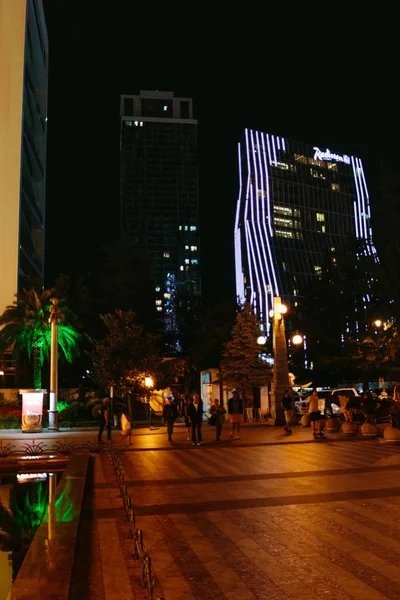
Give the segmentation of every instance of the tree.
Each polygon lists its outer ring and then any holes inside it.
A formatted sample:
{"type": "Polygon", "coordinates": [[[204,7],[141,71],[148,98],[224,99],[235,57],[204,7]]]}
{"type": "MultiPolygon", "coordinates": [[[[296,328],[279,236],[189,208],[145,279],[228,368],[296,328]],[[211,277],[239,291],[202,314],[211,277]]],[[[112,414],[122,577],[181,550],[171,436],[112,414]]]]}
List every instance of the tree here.
{"type": "Polygon", "coordinates": [[[225,345],[225,347],[220,365],[220,370],[222,382],[226,385],[240,388],[243,395],[252,394],[254,387],[260,387],[266,385],[272,378],[272,370],[263,360],[260,356],[260,347],[256,341],[260,335],[260,323],[252,308],[249,303],[245,303],[238,313],[231,334],[231,338],[225,345]]]}
{"type": "Polygon", "coordinates": [[[153,334],[146,333],[143,326],[135,324],[136,314],[132,311],[117,310],[112,314],[106,314],[100,316],[106,331],[105,337],[101,340],[89,338],[94,349],[91,353],[93,364],[93,379],[105,390],[113,385],[117,396],[122,397],[132,394],[139,398],[148,395],[148,389],[145,384],[145,377],[151,376],[159,389],[169,384],[167,380],[170,372],[174,366],[167,366],[163,359],[158,347],[159,337],[153,334]]]}
{"type": "MultiPolygon", "coordinates": [[[[14,356],[18,359],[26,353],[29,359],[33,360],[33,384],[35,389],[42,389],[42,368],[45,360],[49,358],[51,343],[51,327],[48,321],[50,312],[50,299],[55,291],[51,289],[44,290],[39,296],[34,288],[23,290],[16,294],[16,299],[12,305],[7,306],[0,318],[0,351],[4,352],[12,347],[14,356]]],[[[81,337],[80,333],[68,322],[68,308],[61,303],[60,307],[63,319],[58,326],[58,342],[62,352],[61,356],[65,357],[70,363],[78,353],[78,343],[81,337]]]]}

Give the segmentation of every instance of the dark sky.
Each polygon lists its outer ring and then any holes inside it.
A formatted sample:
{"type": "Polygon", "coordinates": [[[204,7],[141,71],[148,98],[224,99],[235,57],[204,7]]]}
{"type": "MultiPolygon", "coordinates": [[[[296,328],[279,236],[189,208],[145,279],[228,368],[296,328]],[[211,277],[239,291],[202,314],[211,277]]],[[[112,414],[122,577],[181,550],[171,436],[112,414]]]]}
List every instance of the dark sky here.
{"type": "MultiPolygon", "coordinates": [[[[152,3],[117,0],[44,0],[50,48],[47,184],[47,276],[49,284],[60,273],[79,273],[91,268],[100,246],[118,237],[119,209],[119,96],[123,93],[138,93],[140,89],[172,90],[178,95],[193,97],[196,116],[199,120],[201,233],[206,298],[217,300],[234,293],[232,232],[237,190],[237,142],[244,127],[252,127],[293,139],[302,140],[339,153],[356,154],[364,159],[373,203],[373,187],[378,183],[380,158],[398,160],[397,142],[400,131],[400,118],[387,109],[386,87],[375,94],[380,78],[378,60],[366,12],[343,15],[337,3],[306,10],[303,4],[293,9],[285,2],[281,13],[270,8],[264,16],[249,5],[240,5],[240,12],[216,13],[216,4],[200,11],[196,3],[152,3]]],[[[390,51],[386,46],[379,51],[384,55],[390,51]]]]}

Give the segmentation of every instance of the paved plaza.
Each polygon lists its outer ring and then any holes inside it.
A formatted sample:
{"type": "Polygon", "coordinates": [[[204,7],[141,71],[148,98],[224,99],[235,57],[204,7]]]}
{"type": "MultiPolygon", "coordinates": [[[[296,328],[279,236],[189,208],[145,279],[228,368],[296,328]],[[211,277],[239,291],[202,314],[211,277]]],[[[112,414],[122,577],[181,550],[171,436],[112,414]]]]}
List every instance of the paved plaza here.
{"type": "MultiPolygon", "coordinates": [[[[285,435],[281,428],[252,424],[242,427],[241,440],[214,442],[215,431],[206,424],[204,428],[204,445],[195,448],[187,441],[184,426],[176,425],[173,444],[169,444],[165,429],[135,429],[130,449],[118,450],[129,492],[157,578],[154,599],[175,600],[245,600],[249,599],[282,600],[358,599],[363,600],[400,599],[400,447],[387,444],[381,439],[344,439],[341,434],[330,435],[327,441],[313,441],[309,428],[296,427],[292,436],[285,435]]],[[[141,584],[139,563],[133,559],[133,544],[109,454],[106,450],[100,454],[93,454],[93,464],[85,495],[72,580],[71,600],[141,600],[148,597],[141,584]]],[[[77,442],[96,439],[94,431],[36,435],[31,438],[51,443],[57,438],[77,442]]],[[[229,430],[226,426],[223,436],[227,441],[229,430]]],[[[115,446],[119,436],[114,434],[115,446]]]]}
{"type": "MultiPolygon", "coordinates": [[[[325,441],[312,441],[310,429],[296,428],[291,437],[284,435],[281,429],[265,426],[243,426],[241,440],[217,444],[213,440],[214,431],[205,425],[205,445],[193,447],[186,441],[184,429],[177,425],[173,444],[169,445],[165,431],[135,430],[133,448],[120,454],[127,484],[158,581],[155,597],[167,600],[248,600],[252,599],[285,600],[355,599],[370,600],[400,599],[400,447],[386,444],[383,440],[345,440],[338,434],[325,441]]],[[[86,505],[86,532],[90,537],[89,550],[86,542],[80,544],[82,560],[87,562],[87,580],[75,582],[77,598],[116,600],[147,597],[138,582],[139,574],[137,562],[132,558],[132,543],[112,467],[106,453],[96,457],[91,505],[86,505]]]]}

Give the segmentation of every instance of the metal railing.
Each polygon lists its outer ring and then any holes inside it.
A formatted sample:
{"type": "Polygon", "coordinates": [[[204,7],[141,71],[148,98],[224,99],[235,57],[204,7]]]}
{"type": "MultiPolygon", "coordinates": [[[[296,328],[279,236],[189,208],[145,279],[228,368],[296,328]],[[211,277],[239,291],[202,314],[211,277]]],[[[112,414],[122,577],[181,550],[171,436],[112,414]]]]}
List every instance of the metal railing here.
{"type": "MultiPolygon", "coordinates": [[[[121,463],[118,456],[115,452],[110,443],[109,456],[114,469],[115,474],[119,486],[120,494],[125,510],[127,520],[129,524],[129,534],[133,541],[133,549],[132,556],[140,562],[141,570],[141,580],[143,587],[147,589],[151,599],[153,599],[156,584],[156,580],[149,554],[143,540],[143,531],[136,526],[136,518],[135,511],[132,504],[132,500],[126,485],[121,463]]],[[[158,596],[157,600],[165,600],[158,596]]]]}

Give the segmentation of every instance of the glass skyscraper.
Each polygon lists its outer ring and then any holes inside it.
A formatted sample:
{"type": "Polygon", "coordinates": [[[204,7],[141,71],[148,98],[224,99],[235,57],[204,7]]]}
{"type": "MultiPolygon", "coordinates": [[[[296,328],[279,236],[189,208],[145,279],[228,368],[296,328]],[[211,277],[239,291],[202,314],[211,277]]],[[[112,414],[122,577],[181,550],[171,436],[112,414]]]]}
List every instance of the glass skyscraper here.
{"type": "Polygon", "coordinates": [[[175,350],[180,350],[178,314],[196,313],[201,294],[199,220],[197,122],[193,117],[192,99],[174,97],[173,92],[141,91],[139,95],[121,95],[120,115],[121,119],[121,239],[138,243],[145,251],[150,265],[155,295],[155,308],[163,318],[165,332],[176,336],[175,350]]]}
{"type": "Polygon", "coordinates": [[[278,296],[290,305],[295,307],[300,290],[312,278],[318,276],[327,252],[334,253],[346,248],[350,236],[364,240],[368,252],[372,255],[376,253],[372,240],[369,194],[361,159],[314,146],[257,131],[246,129],[242,140],[238,146],[239,168],[239,190],[234,233],[235,249],[236,291],[240,301],[247,300],[253,305],[262,322],[265,332],[269,332],[269,312],[273,307],[273,297],[278,296]]]}

